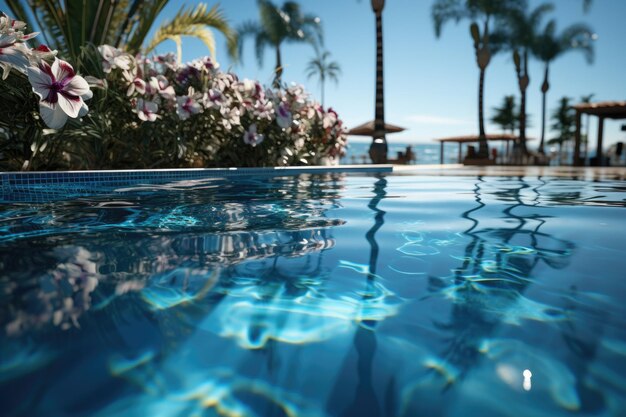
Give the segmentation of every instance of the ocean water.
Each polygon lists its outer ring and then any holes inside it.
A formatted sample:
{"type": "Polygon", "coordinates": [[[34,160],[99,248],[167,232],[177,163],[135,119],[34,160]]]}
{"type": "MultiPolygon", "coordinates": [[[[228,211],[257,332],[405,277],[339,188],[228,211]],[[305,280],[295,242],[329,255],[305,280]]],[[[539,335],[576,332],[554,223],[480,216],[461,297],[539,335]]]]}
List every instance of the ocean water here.
{"type": "MultiPolygon", "coordinates": [[[[412,144],[388,140],[388,156],[391,160],[397,157],[397,152],[405,152],[407,146],[411,146],[416,158],[412,163],[415,164],[440,164],[440,146],[438,143],[428,144],[412,144]]],[[[368,154],[370,143],[349,141],[346,153],[341,160],[340,164],[355,164],[370,163],[368,154]],[[364,163],[364,157],[366,158],[364,163]]],[[[458,163],[458,145],[452,144],[445,144],[444,153],[444,163],[449,164],[454,163],[458,163]]]]}
{"type": "Polygon", "coordinates": [[[106,189],[79,193],[57,189],[46,203],[27,193],[4,195],[0,205],[0,400],[2,416],[477,416],[623,416],[626,405],[626,183],[621,179],[588,181],[573,178],[364,176],[333,175],[265,178],[215,179],[106,189]]]}

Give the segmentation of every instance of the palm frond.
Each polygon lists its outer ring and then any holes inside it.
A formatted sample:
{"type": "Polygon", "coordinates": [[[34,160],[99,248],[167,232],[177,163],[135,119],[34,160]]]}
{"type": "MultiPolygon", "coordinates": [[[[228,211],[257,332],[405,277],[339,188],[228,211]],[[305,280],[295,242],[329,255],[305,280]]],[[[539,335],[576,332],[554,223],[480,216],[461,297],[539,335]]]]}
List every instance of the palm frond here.
{"type": "Polygon", "coordinates": [[[63,24],[64,20],[63,10],[59,8],[58,14],[55,9],[56,5],[50,5],[50,2],[46,0],[34,0],[29,3],[32,12],[41,30],[45,35],[49,43],[50,48],[59,50],[61,54],[66,56],[70,55],[71,47],[67,41],[67,31],[63,24]]]}
{"type": "Polygon", "coordinates": [[[550,3],[543,3],[535,8],[530,14],[528,18],[528,26],[532,29],[538,29],[541,22],[546,15],[554,10],[554,5],[550,3]]]}
{"type": "Polygon", "coordinates": [[[206,4],[200,3],[194,8],[188,8],[182,7],[172,20],[165,22],[159,27],[154,35],[145,48],[145,52],[150,52],[160,43],[167,39],[173,39],[174,37],[187,36],[195,37],[201,40],[207,47],[214,58],[215,54],[215,39],[212,32],[209,27],[217,30],[223,34],[227,40],[228,50],[231,57],[237,57],[237,35],[231,28],[217,5],[208,10],[206,4]]]}
{"type": "Polygon", "coordinates": [[[288,26],[290,17],[283,11],[268,0],[258,0],[259,7],[260,23],[270,41],[274,45],[279,45],[288,35],[288,26]]]}
{"type": "Polygon", "coordinates": [[[112,45],[119,48],[121,44],[124,37],[128,35],[129,25],[136,14],[138,9],[145,0],[133,0],[128,9],[124,8],[120,8],[118,11],[119,16],[114,19],[115,22],[120,24],[115,26],[119,28],[114,38],[112,41],[112,45]]]}
{"type": "Polygon", "coordinates": [[[433,21],[435,33],[438,38],[441,35],[443,26],[450,21],[457,23],[461,20],[470,16],[470,12],[460,0],[438,0],[432,5],[431,12],[431,16],[433,21]]]}
{"type": "Polygon", "coordinates": [[[132,23],[127,31],[125,46],[126,50],[132,54],[139,53],[149,32],[154,25],[156,19],[162,10],[170,0],[154,0],[147,2],[143,2],[138,6],[136,15],[132,18],[132,23]]]}
{"type": "MultiPolygon", "coordinates": [[[[251,21],[242,23],[237,29],[238,37],[238,59],[242,61],[244,40],[249,37],[253,37],[256,39],[259,33],[263,32],[261,27],[258,23],[251,21]]],[[[262,63],[262,56],[261,61],[262,63]]]]}
{"type": "MultiPolygon", "coordinates": [[[[255,38],[255,54],[257,61],[262,68],[263,64],[264,58],[264,53],[266,46],[270,45],[271,41],[265,32],[258,32],[255,38]]],[[[271,45],[274,46],[276,45],[271,45]]]]}
{"type": "Polygon", "coordinates": [[[312,44],[316,49],[319,45],[323,45],[323,30],[320,18],[313,15],[308,14],[303,16],[298,25],[298,29],[303,32],[303,36],[299,35],[296,30],[296,33],[300,39],[312,44]]]}
{"type": "Polygon", "coordinates": [[[564,29],[559,38],[559,42],[564,50],[577,50],[583,53],[588,63],[593,63],[595,56],[595,49],[593,45],[594,39],[594,33],[592,28],[586,24],[578,23],[579,24],[574,24],[564,29]]]}

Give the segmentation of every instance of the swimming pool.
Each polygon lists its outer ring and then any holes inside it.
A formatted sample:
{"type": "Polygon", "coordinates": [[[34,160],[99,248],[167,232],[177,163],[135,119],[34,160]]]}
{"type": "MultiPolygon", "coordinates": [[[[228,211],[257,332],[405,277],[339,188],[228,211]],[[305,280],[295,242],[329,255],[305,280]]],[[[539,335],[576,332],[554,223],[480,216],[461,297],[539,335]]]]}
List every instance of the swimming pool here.
{"type": "Polygon", "coordinates": [[[587,181],[569,178],[383,175],[332,175],[196,179],[157,185],[116,185],[94,192],[64,188],[36,187],[5,195],[0,214],[0,401],[3,415],[14,416],[574,416],[619,416],[626,410],[626,183],[616,180],[587,181]]]}

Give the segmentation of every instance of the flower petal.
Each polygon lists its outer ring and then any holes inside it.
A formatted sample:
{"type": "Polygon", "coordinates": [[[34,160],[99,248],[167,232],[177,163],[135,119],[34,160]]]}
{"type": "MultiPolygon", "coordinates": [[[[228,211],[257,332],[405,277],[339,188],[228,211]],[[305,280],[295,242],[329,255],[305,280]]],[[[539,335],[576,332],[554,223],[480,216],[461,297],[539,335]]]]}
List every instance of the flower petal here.
{"type": "Polygon", "coordinates": [[[42,98],[46,98],[50,91],[50,87],[53,81],[50,76],[39,68],[31,66],[27,68],[28,76],[29,81],[32,86],[34,92],[42,98]]]}
{"type": "Polygon", "coordinates": [[[66,78],[70,78],[76,76],[73,68],[70,64],[65,61],[56,58],[52,65],[51,69],[54,76],[58,82],[62,82],[66,78]]]}
{"type": "Polygon", "coordinates": [[[82,96],[88,94],[90,91],[89,86],[86,80],[79,76],[73,76],[65,86],[64,85],[63,91],[71,95],[78,96],[82,96]]]}
{"type": "Polygon", "coordinates": [[[71,118],[76,118],[78,115],[81,108],[84,103],[80,97],[65,94],[62,92],[58,94],[58,104],[63,111],[71,118]]]}
{"type": "Polygon", "coordinates": [[[13,45],[16,41],[16,35],[14,34],[8,35],[10,34],[0,34],[0,48],[8,47],[13,45]]]}
{"type": "Polygon", "coordinates": [[[26,68],[28,67],[29,63],[27,56],[28,50],[22,47],[17,46],[11,47],[0,48],[0,62],[4,62],[10,64],[22,73],[26,73],[26,68]]]}
{"type": "Polygon", "coordinates": [[[49,127],[53,129],[58,129],[62,128],[65,124],[67,120],[67,116],[65,112],[60,108],[58,104],[48,104],[44,102],[40,102],[40,113],[45,124],[49,127]]]}

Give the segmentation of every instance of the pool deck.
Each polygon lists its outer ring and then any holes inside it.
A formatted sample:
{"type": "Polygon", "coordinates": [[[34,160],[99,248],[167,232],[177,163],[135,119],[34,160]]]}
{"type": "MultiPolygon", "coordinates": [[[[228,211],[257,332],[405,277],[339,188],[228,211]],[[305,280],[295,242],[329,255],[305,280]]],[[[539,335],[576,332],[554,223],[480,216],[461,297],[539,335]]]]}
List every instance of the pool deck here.
{"type": "Polygon", "coordinates": [[[435,164],[431,165],[393,165],[393,173],[397,175],[453,176],[528,176],[537,177],[541,176],[552,177],[564,177],[591,180],[609,179],[616,180],[626,180],[626,167],[582,167],[560,166],[467,166],[460,164],[435,164]]]}

